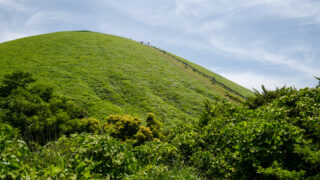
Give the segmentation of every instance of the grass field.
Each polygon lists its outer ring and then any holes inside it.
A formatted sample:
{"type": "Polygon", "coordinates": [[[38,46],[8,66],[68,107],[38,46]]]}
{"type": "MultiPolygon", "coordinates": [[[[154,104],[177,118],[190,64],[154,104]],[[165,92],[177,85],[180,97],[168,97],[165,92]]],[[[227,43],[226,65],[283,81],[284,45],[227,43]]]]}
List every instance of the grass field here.
{"type": "MultiPolygon", "coordinates": [[[[115,36],[92,32],[59,32],[24,38],[0,44],[0,77],[17,69],[21,69],[32,72],[37,79],[39,83],[49,85],[55,88],[57,93],[61,94],[73,100],[88,110],[90,116],[94,116],[101,119],[111,114],[129,114],[138,116],[144,119],[147,112],[152,112],[167,126],[171,126],[177,121],[188,121],[197,118],[201,112],[202,103],[206,99],[214,99],[217,95],[225,99],[225,93],[223,89],[216,89],[193,73],[187,71],[181,67],[180,68],[166,57],[160,55],[149,47],[132,40],[115,36]]],[[[212,75],[246,95],[252,94],[249,90],[229,81],[214,73],[194,64],[200,70],[212,75]]]]}

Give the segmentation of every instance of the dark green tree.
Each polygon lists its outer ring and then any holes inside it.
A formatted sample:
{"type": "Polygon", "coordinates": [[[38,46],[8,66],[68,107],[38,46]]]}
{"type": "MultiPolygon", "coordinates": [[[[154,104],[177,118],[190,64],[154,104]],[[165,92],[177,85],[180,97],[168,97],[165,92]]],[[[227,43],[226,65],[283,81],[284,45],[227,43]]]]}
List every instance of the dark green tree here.
{"type": "Polygon", "coordinates": [[[57,138],[64,134],[69,134],[75,131],[78,124],[75,122],[84,117],[87,113],[74,103],[60,96],[53,94],[53,88],[47,87],[42,85],[30,86],[35,80],[29,72],[17,71],[5,76],[4,80],[1,81],[0,88],[1,92],[0,103],[0,117],[4,122],[8,122],[13,126],[20,129],[25,141],[30,145],[31,142],[36,142],[40,144],[45,144],[49,141],[57,138]]]}
{"type": "Polygon", "coordinates": [[[0,86],[0,96],[3,97],[7,97],[11,92],[19,87],[24,88],[26,88],[27,85],[33,82],[35,82],[35,79],[33,78],[31,73],[19,70],[10,74],[6,74],[4,77],[0,86]]]}

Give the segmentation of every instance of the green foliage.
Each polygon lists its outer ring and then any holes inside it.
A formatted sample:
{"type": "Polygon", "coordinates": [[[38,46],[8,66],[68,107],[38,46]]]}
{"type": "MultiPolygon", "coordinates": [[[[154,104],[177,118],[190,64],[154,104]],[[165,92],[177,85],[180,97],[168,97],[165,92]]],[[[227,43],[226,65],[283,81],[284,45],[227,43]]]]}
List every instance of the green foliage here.
{"type": "MultiPolygon", "coordinates": [[[[161,137],[161,124],[153,114],[148,114],[145,127],[139,118],[130,116],[111,115],[106,119],[108,123],[102,124],[95,118],[83,118],[70,121],[73,132],[90,132],[92,133],[72,134],[68,137],[64,136],[57,141],[49,143],[45,146],[35,146],[36,151],[31,153],[24,142],[19,139],[18,132],[8,125],[2,126],[0,139],[5,144],[0,144],[2,162],[1,177],[9,178],[62,179],[151,179],[200,179],[204,178],[226,179],[318,179],[320,175],[320,135],[319,131],[320,103],[320,88],[307,88],[299,90],[289,88],[281,90],[281,97],[278,92],[269,92],[263,97],[268,99],[264,104],[254,109],[249,107],[217,99],[213,103],[206,102],[204,110],[199,124],[189,123],[178,124],[166,138],[167,142],[159,141],[157,137],[161,137]],[[101,133],[104,129],[108,133],[101,133]],[[11,151],[14,156],[10,155],[11,151]]],[[[55,111],[58,117],[62,118],[77,109],[70,101],[61,101],[53,95],[47,102],[53,102],[51,108],[58,109],[64,105],[72,110],[63,112],[55,111]]],[[[13,93],[21,91],[25,98],[31,92],[47,92],[45,91],[28,91],[27,85],[24,89],[19,87],[11,92],[13,93]]],[[[45,101],[38,96],[40,100],[45,101]]]]}
{"type": "Polygon", "coordinates": [[[83,134],[74,134],[69,137],[71,138],[62,137],[56,142],[50,142],[45,148],[35,153],[34,158],[30,163],[38,169],[38,177],[57,179],[95,179],[99,178],[108,179],[121,179],[127,174],[131,174],[136,170],[137,166],[136,159],[130,145],[120,142],[113,138],[106,135],[102,135],[82,133],[83,134]]]}
{"type": "Polygon", "coordinates": [[[140,125],[139,130],[134,136],[133,139],[134,139],[136,144],[141,144],[145,142],[143,141],[152,141],[153,139],[153,134],[149,127],[141,126],[140,125]]]}
{"type": "Polygon", "coordinates": [[[128,140],[126,139],[131,139],[136,135],[140,128],[141,120],[137,117],[133,117],[129,115],[123,115],[125,116],[117,115],[110,115],[110,116],[106,118],[108,125],[108,130],[113,137],[120,139],[123,141],[128,140]]]}
{"type": "Polygon", "coordinates": [[[156,119],[155,115],[152,113],[148,113],[147,116],[146,123],[147,121],[147,126],[152,132],[153,137],[159,139],[163,136],[161,133],[160,129],[162,125],[160,121],[156,119]]]}
{"type": "Polygon", "coordinates": [[[74,127],[74,131],[77,132],[85,132],[98,133],[102,131],[102,126],[99,120],[95,118],[91,117],[87,118],[85,118],[78,120],[75,121],[76,125],[74,127]]]}
{"type": "Polygon", "coordinates": [[[309,138],[313,140],[314,143],[320,143],[320,128],[319,130],[320,123],[319,119],[320,119],[320,88],[305,88],[299,90],[291,91],[285,95],[274,101],[267,107],[267,111],[274,114],[275,118],[280,119],[284,121],[300,128],[304,130],[304,135],[309,138]]]}
{"type": "Polygon", "coordinates": [[[167,143],[156,141],[147,142],[144,145],[132,147],[131,143],[123,143],[107,135],[90,134],[86,133],[78,134],[73,134],[68,137],[64,136],[59,138],[57,142],[50,142],[44,146],[38,146],[36,151],[31,153],[25,143],[18,139],[18,132],[10,126],[2,123],[0,127],[1,132],[0,137],[0,154],[1,166],[0,173],[1,179],[70,179],[160,179],[202,179],[195,169],[185,166],[179,162],[180,158],[180,153],[176,147],[167,143]]]}
{"type": "MultiPolygon", "coordinates": [[[[208,177],[224,178],[229,179],[250,179],[254,178],[263,179],[285,179],[312,178],[319,177],[320,171],[320,158],[319,123],[320,92],[319,88],[308,88],[297,90],[290,88],[283,88],[275,91],[266,93],[263,98],[267,99],[262,106],[255,109],[248,109],[250,108],[229,103],[230,102],[217,101],[212,104],[206,103],[203,118],[209,118],[202,120],[199,127],[185,125],[176,129],[168,138],[170,142],[178,148],[186,162],[197,169],[208,177]]],[[[262,95],[258,95],[257,99],[261,99],[262,95]]]]}
{"type": "Polygon", "coordinates": [[[25,141],[30,145],[30,142],[36,142],[42,144],[44,144],[51,140],[53,140],[64,134],[69,134],[75,131],[75,121],[85,116],[85,112],[73,102],[59,96],[53,94],[53,89],[42,85],[31,86],[29,83],[36,81],[32,78],[30,73],[18,71],[5,76],[5,79],[1,82],[2,89],[5,95],[0,97],[0,108],[2,113],[0,113],[4,122],[8,122],[13,126],[20,129],[25,141]]]}
{"type": "Polygon", "coordinates": [[[180,153],[176,147],[170,144],[165,142],[155,141],[150,141],[142,145],[134,147],[134,152],[136,157],[142,165],[155,164],[165,164],[169,165],[174,163],[180,160],[180,153]]]}
{"type": "Polygon", "coordinates": [[[258,172],[259,174],[263,174],[270,178],[275,177],[279,178],[280,179],[303,179],[303,177],[306,173],[306,172],[302,170],[298,172],[294,171],[290,171],[282,169],[278,162],[276,160],[272,165],[272,166],[265,169],[260,167],[258,167],[258,172]]]}
{"type": "Polygon", "coordinates": [[[275,91],[267,90],[262,84],[262,93],[261,93],[257,90],[255,90],[255,96],[250,96],[246,102],[244,103],[251,109],[255,109],[265,104],[269,103],[274,100],[295,90],[293,87],[287,88],[285,86],[280,88],[276,88],[276,90],[275,91]]]}
{"type": "Polygon", "coordinates": [[[24,88],[30,83],[34,82],[35,80],[29,72],[25,72],[20,70],[9,74],[7,74],[5,75],[1,85],[0,86],[0,96],[2,97],[6,97],[11,94],[11,92],[19,87],[24,88]]]}
{"type": "Polygon", "coordinates": [[[172,180],[195,180],[206,179],[201,177],[198,173],[196,173],[195,169],[185,166],[179,166],[179,165],[171,167],[172,166],[160,165],[147,165],[146,167],[138,171],[133,175],[128,176],[123,179],[128,180],[151,180],[155,179],[172,180]]]}
{"type": "Polygon", "coordinates": [[[177,147],[179,151],[182,155],[185,160],[185,161],[189,161],[192,154],[202,147],[204,143],[200,137],[200,133],[196,133],[196,127],[192,125],[184,124],[180,125],[178,125],[170,134],[168,138],[169,142],[177,147]]]}
{"type": "Polygon", "coordinates": [[[30,153],[30,152],[26,143],[19,138],[18,130],[11,127],[10,125],[6,124],[0,123],[0,179],[25,179],[30,178],[30,174],[31,170],[28,164],[25,164],[24,158],[25,159],[30,153]]]}
{"type": "Polygon", "coordinates": [[[206,100],[204,103],[204,109],[202,115],[201,115],[199,123],[200,123],[200,126],[204,126],[208,124],[208,122],[211,118],[212,117],[214,112],[212,107],[210,101],[206,100]]]}
{"type": "Polygon", "coordinates": [[[307,146],[307,142],[303,142],[303,135],[300,129],[289,124],[285,124],[263,120],[254,119],[254,120],[240,122],[235,124],[233,123],[229,123],[219,130],[215,129],[212,130],[212,125],[203,130],[209,133],[203,137],[203,141],[209,143],[200,150],[194,153],[191,158],[191,164],[201,169],[201,171],[210,176],[220,176],[225,178],[244,179],[249,179],[253,177],[259,177],[257,174],[257,167],[260,166],[264,168],[271,166],[274,161],[280,161],[283,169],[292,169],[305,166],[305,161],[295,154],[295,146],[302,144],[307,146]]]}
{"type": "Polygon", "coordinates": [[[158,140],[163,136],[160,127],[161,129],[161,122],[156,119],[154,114],[150,113],[149,113],[147,117],[147,126],[142,126],[141,123],[142,121],[137,117],[133,117],[129,115],[123,115],[125,116],[117,115],[110,115],[110,116],[106,118],[107,124],[103,125],[103,126],[110,135],[123,141],[128,141],[126,140],[133,141],[136,145],[140,145],[146,141],[158,140]]]}

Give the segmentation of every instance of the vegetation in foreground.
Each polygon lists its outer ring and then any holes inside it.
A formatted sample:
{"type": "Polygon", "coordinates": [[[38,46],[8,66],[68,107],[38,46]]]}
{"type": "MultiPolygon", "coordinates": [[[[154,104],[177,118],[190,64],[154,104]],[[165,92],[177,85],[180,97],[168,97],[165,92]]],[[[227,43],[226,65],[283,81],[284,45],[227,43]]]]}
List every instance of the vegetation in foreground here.
{"type": "Polygon", "coordinates": [[[198,121],[187,124],[180,124],[166,133],[161,130],[161,123],[153,114],[149,114],[144,125],[138,117],[118,115],[110,115],[102,122],[94,117],[88,117],[84,110],[71,101],[55,94],[53,89],[38,85],[29,73],[23,72],[17,72],[5,76],[0,88],[1,95],[0,100],[0,179],[7,179],[155,179],[307,179],[320,179],[320,120],[320,88],[307,88],[299,90],[292,88],[280,88],[274,91],[269,91],[264,88],[262,93],[257,93],[242,105],[237,105],[222,99],[216,99],[214,103],[206,102],[198,121]]]}

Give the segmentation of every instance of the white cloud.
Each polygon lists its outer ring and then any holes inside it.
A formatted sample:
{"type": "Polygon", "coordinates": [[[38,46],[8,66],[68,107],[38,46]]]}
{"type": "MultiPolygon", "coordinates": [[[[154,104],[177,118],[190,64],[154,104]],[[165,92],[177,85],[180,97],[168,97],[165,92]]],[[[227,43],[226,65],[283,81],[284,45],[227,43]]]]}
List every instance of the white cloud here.
{"type": "Polygon", "coordinates": [[[148,0],[134,1],[126,0],[128,1],[108,1],[100,0],[102,5],[116,10],[126,17],[132,21],[140,22],[145,25],[154,26],[160,26],[168,28],[177,29],[183,29],[186,23],[182,16],[181,16],[175,12],[175,2],[170,0],[160,1],[152,1],[148,0]]]}
{"type": "Polygon", "coordinates": [[[305,0],[280,0],[282,1],[276,0],[265,0],[265,1],[269,6],[268,11],[269,9],[269,13],[288,18],[307,18],[310,20],[308,21],[313,21],[320,22],[320,3],[319,1],[305,0]]]}
{"type": "Polygon", "coordinates": [[[190,26],[190,28],[185,31],[188,33],[193,34],[197,34],[206,33],[206,35],[209,31],[211,33],[216,32],[220,32],[226,29],[227,27],[227,26],[224,22],[216,20],[212,20],[207,22],[200,24],[202,25],[197,26],[197,28],[190,26]]]}
{"type": "Polygon", "coordinates": [[[0,0],[0,6],[1,6],[3,7],[0,7],[0,11],[2,9],[9,9],[11,11],[13,10],[19,12],[29,12],[31,9],[28,8],[22,3],[17,2],[17,0],[0,0]]]}
{"type": "MultiPolygon", "coordinates": [[[[205,19],[204,24],[194,24],[187,27],[191,28],[195,31],[189,30],[191,32],[199,33],[197,29],[207,30],[207,32],[211,32],[210,25],[216,28],[217,24],[219,28],[222,23],[224,28],[227,25],[239,20],[244,21],[251,19],[258,19],[261,17],[270,17],[286,19],[284,18],[300,20],[300,25],[316,23],[320,23],[320,1],[304,0],[234,0],[230,1],[220,0],[176,0],[176,11],[178,15],[187,19],[187,23],[195,23],[194,20],[197,21],[205,19]]],[[[175,16],[170,18],[176,18],[175,16]]]]}
{"type": "Polygon", "coordinates": [[[35,13],[26,21],[25,26],[29,26],[29,27],[42,25],[57,21],[58,22],[62,24],[70,22],[75,21],[79,18],[78,17],[71,14],[61,12],[57,11],[40,11],[35,13]]]}
{"type": "Polygon", "coordinates": [[[12,40],[25,37],[37,34],[35,33],[24,33],[18,32],[8,31],[4,31],[6,32],[2,32],[0,38],[0,42],[3,42],[12,40]]]}
{"type": "Polygon", "coordinates": [[[261,90],[261,85],[263,85],[268,89],[274,89],[278,87],[289,86],[294,86],[298,88],[302,88],[306,85],[300,82],[304,79],[299,79],[284,77],[276,77],[268,75],[264,75],[260,73],[256,72],[250,72],[230,73],[226,73],[222,71],[223,72],[219,72],[221,75],[247,88],[252,90],[253,88],[259,90],[261,90]]]}
{"type": "MultiPolygon", "coordinates": [[[[253,42],[254,46],[250,45],[250,43],[238,42],[231,37],[230,38],[212,37],[211,36],[210,40],[212,47],[224,53],[227,53],[233,55],[233,57],[240,57],[249,61],[251,60],[260,62],[265,63],[288,66],[289,68],[297,70],[311,76],[318,74],[318,68],[311,65],[305,62],[313,62],[310,60],[296,59],[290,56],[290,53],[282,54],[278,52],[273,52],[266,50],[269,47],[259,47],[255,45],[260,43],[253,42]]],[[[280,50],[281,52],[281,47],[280,50]]]]}

